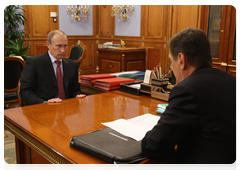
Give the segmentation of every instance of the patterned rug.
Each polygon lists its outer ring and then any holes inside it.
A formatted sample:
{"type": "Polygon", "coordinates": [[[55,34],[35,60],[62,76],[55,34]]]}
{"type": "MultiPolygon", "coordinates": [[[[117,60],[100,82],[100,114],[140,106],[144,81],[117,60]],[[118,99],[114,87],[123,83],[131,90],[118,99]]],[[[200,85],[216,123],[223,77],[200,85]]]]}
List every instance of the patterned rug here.
{"type": "Polygon", "coordinates": [[[16,157],[15,142],[15,136],[8,131],[9,130],[4,129],[4,158],[6,163],[11,164],[16,164],[16,157]]]}

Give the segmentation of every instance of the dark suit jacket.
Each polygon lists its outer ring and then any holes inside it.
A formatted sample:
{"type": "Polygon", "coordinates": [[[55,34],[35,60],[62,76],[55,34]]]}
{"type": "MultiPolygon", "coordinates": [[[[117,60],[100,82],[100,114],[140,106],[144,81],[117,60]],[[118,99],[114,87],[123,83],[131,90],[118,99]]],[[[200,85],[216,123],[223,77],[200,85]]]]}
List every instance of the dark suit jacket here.
{"type": "MultiPolygon", "coordinates": [[[[25,105],[29,105],[41,103],[45,102],[49,99],[58,97],[58,92],[57,81],[51,61],[48,52],[42,55],[39,55],[28,58],[26,62],[23,70],[21,76],[21,83],[20,94],[21,98],[25,105]]],[[[67,58],[63,58],[63,68],[64,86],[66,94],[66,98],[72,98],[76,97],[76,95],[80,94],[80,85],[78,82],[78,71],[77,64],[73,61],[67,58]]]]}
{"type": "Polygon", "coordinates": [[[233,163],[236,159],[236,78],[225,72],[214,68],[209,65],[198,69],[192,74],[173,88],[169,97],[169,105],[161,117],[157,125],[150,131],[146,135],[142,142],[142,151],[145,156],[154,159],[169,154],[174,151],[174,147],[177,143],[178,149],[178,163],[182,163],[189,164],[189,163],[198,164],[233,163]]]}

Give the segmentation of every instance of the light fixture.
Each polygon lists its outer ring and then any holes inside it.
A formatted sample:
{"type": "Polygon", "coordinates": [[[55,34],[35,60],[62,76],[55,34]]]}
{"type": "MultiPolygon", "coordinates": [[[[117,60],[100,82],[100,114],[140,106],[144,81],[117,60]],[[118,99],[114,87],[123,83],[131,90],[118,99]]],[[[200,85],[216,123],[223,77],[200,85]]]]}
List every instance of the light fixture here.
{"type": "Polygon", "coordinates": [[[114,16],[119,20],[117,21],[126,20],[124,19],[129,20],[130,16],[130,14],[135,12],[135,9],[133,5],[113,5],[111,10],[112,14],[111,13],[112,18],[114,16]]]}
{"type": "Polygon", "coordinates": [[[71,18],[72,19],[76,19],[77,21],[81,21],[81,17],[83,20],[83,21],[87,20],[88,16],[90,19],[90,12],[89,5],[68,5],[67,12],[67,18],[70,14],[71,18]]]}

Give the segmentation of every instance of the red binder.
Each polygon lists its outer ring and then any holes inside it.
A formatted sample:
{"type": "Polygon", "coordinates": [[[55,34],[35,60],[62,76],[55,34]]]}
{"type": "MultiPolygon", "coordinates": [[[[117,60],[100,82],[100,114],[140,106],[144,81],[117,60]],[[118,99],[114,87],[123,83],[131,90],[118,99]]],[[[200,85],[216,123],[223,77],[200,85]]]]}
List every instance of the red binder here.
{"type": "Polygon", "coordinates": [[[80,83],[85,84],[91,86],[93,86],[94,85],[97,79],[113,78],[117,77],[115,76],[117,75],[102,74],[94,74],[92,75],[80,75],[80,83]]]}
{"type": "Polygon", "coordinates": [[[108,87],[95,84],[94,83],[94,87],[101,88],[99,89],[108,90],[106,91],[118,89],[121,87],[119,86],[108,87]]]}
{"type": "Polygon", "coordinates": [[[117,75],[103,74],[94,74],[90,75],[80,75],[80,79],[85,80],[90,80],[108,78],[115,78],[116,76],[117,75]]]}
{"type": "Polygon", "coordinates": [[[96,80],[96,83],[94,84],[98,85],[108,87],[120,86],[121,83],[136,82],[135,81],[134,79],[120,78],[116,77],[116,78],[100,79],[96,80]]]}

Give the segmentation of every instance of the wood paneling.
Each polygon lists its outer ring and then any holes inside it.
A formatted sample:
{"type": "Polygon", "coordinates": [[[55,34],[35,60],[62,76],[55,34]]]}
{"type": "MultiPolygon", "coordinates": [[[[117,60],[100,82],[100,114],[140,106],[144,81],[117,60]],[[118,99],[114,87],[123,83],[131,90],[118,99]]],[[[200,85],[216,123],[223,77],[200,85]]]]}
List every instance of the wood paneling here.
{"type": "Polygon", "coordinates": [[[179,32],[184,29],[189,27],[193,27],[200,28],[200,13],[201,15],[200,5],[173,5],[173,10],[172,27],[172,35],[177,34],[175,33],[179,32]]]}
{"type": "MultiPolygon", "coordinates": [[[[203,21],[207,14],[206,10],[207,6],[195,5],[141,5],[141,29],[140,37],[128,36],[115,36],[115,18],[111,16],[111,5],[93,5],[93,31],[93,36],[68,36],[69,42],[69,47],[68,52],[70,55],[71,45],[76,43],[79,40],[83,41],[87,48],[86,54],[87,56],[83,62],[81,74],[94,74],[97,66],[99,66],[97,55],[97,49],[98,45],[107,42],[111,42],[119,44],[121,39],[125,41],[126,47],[133,47],[144,48],[146,49],[145,64],[145,69],[153,69],[152,67],[158,64],[162,65],[163,72],[166,72],[169,67],[168,50],[166,43],[170,38],[171,36],[185,28],[190,27],[207,27],[206,20],[204,23],[203,21]]],[[[53,29],[58,29],[58,20],[55,24],[50,16],[50,12],[58,12],[58,5],[52,5],[48,6],[44,5],[38,6],[31,5],[27,6],[25,5],[24,7],[26,11],[28,22],[27,28],[30,35],[29,44],[32,46],[30,55],[35,55],[44,52],[46,48],[46,38],[49,31],[53,29]]]]}
{"type": "Polygon", "coordinates": [[[113,19],[111,15],[111,5],[100,5],[99,8],[99,37],[103,36],[104,37],[110,37],[111,39],[112,33],[112,29],[113,23],[112,25],[113,19]]]}
{"type": "Polygon", "coordinates": [[[157,43],[159,44],[153,43],[146,43],[146,47],[145,45],[147,55],[146,62],[146,69],[150,69],[151,70],[158,65],[160,65],[162,69],[162,73],[166,73],[169,68],[169,60],[166,53],[166,44],[164,43],[157,43]]]}
{"type": "Polygon", "coordinates": [[[169,6],[157,5],[149,5],[147,6],[146,6],[145,29],[145,37],[146,39],[153,38],[157,38],[162,41],[166,41],[167,31],[167,23],[168,15],[168,10],[169,6]]]}
{"type": "Polygon", "coordinates": [[[51,30],[59,29],[59,25],[57,20],[57,22],[53,22],[53,20],[50,16],[50,12],[57,12],[58,14],[58,5],[24,5],[24,9],[26,10],[27,21],[28,21],[26,26],[27,31],[26,32],[31,35],[30,36],[31,39],[36,38],[41,38],[46,40],[46,38],[48,34],[51,30]]]}

